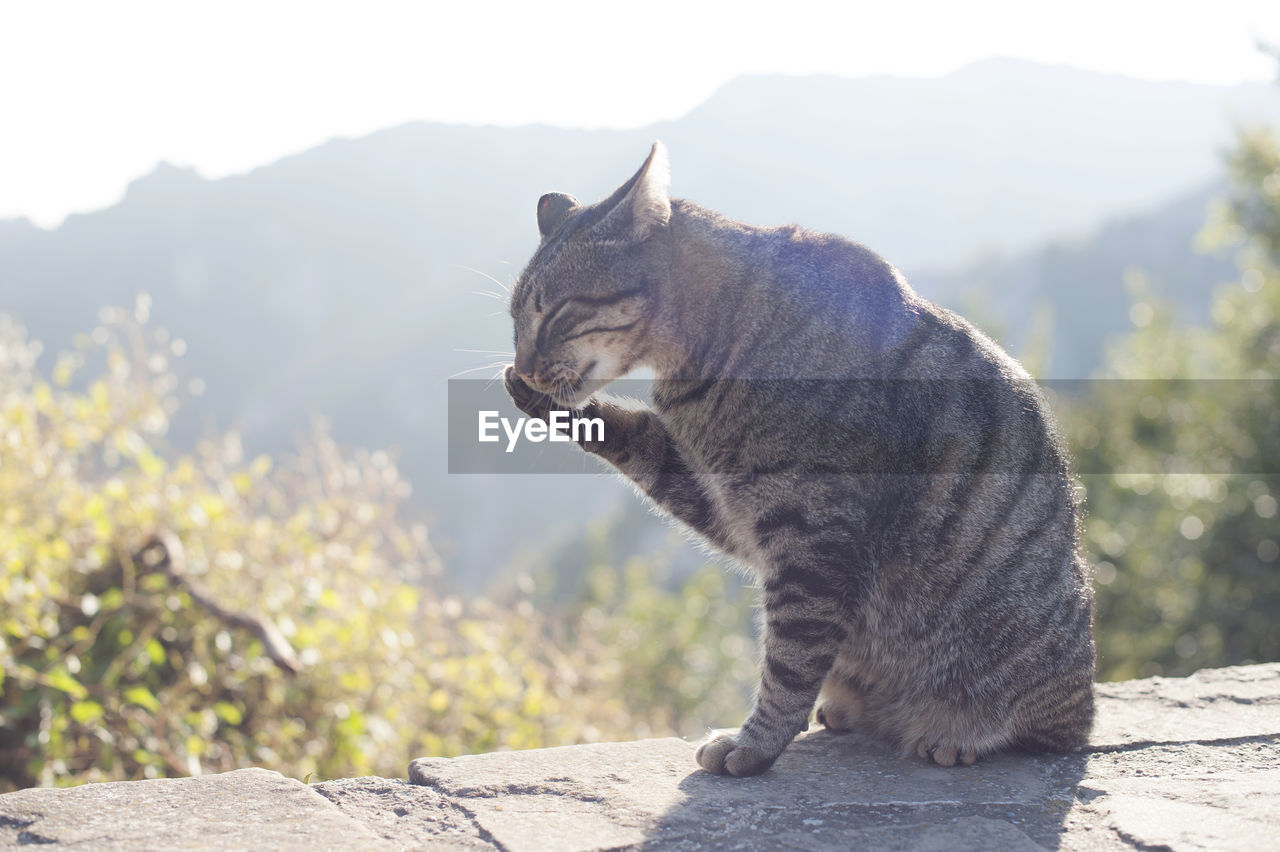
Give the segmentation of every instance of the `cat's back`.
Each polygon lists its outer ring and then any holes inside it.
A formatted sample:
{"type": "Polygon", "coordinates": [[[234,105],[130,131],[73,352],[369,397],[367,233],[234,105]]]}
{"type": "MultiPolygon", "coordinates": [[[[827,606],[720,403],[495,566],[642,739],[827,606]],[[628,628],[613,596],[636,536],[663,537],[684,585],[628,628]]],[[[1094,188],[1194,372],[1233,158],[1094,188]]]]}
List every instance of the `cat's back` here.
{"type": "Polygon", "coordinates": [[[848,238],[794,226],[753,227],[695,207],[701,228],[720,230],[719,248],[740,276],[732,306],[717,305],[718,330],[731,354],[720,374],[742,384],[726,397],[709,396],[712,404],[743,397],[736,409],[757,418],[775,410],[774,433],[780,442],[794,442],[800,433],[809,436],[808,447],[820,452],[822,442],[851,446],[842,436],[851,431],[874,439],[867,456],[900,473],[927,469],[933,456],[950,470],[974,470],[992,463],[1064,475],[1066,455],[1041,390],[1018,362],[962,317],[918,295],[899,271],[874,251],[848,238]]]}
{"type": "Polygon", "coordinates": [[[1031,380],[1018,363],[965,319],[919,295],[900,271],[872,249],[842,235],[812,230],[795,225],[750,226],[690,204],[702,228],[718,228],[724,237],[721,247],[737,268],[749,302],[733,314],[742,340],[757,349],[761,368],[768,364],[774,371],[789,370],[791,378],[838,376],[898,379],[979,378],[1021,385],[1031,380]],[[756,320],[773,334],[750,335],[756,320]]]}

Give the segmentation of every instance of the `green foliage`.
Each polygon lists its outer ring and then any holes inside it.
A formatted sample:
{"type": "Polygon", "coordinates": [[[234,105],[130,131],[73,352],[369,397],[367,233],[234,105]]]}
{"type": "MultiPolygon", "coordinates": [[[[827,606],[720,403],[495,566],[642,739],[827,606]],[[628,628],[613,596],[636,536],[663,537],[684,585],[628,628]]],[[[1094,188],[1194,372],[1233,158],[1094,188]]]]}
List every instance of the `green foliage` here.
{"type": "Polygon", "coordinates": [[[714,568],[690,580],[690,594],[658,588],[635,563],[611,586],[609,565],[593,565],[591,589],[560,612],[541,612],[530,603],[531,584],[505,604],[449,594],[422,525],[402,522],[397,504],[408,492],[388,454],[341,451],[320,426],[294,457],[245,459],[234,434],[215,435],[191,455],[173,455],[162,444],[179,386],[170,362],[185,346],[146,326],[144,299],[131,318],[114,309],[76,351],[58,358],[48,379],[36,370],[38,350],[11,321],[0,324],[0,597],[0,788],[199,773],[260,763],[294,776],[400,775],[410,757],[553,745],[720,724],[724,697],[682,675],[724,666],[726,654],[748,659],[746,640],[727,636],[743,619],[712,623],[688,606],[724,608],[714,568]],[[277,663],[247,622],[270,623],[296,652],[298,672],[277,663]],[[182,544],[170,571],[143,557],[154,535],[171,535],[182,544]],[[708,658],[697,656],[707,643],[722,650],[708,658]],[[670,707],[660,688],[679,698],[670,707]]]}
{"type": "Polygon", "coordinates": [[[599,523],[589,531],[591,555],[577,594],[562,610],[567,616],[559,622],[569,626],[563,640],[589,657],[609,660],[609,682],[593,692],[597,701],[643,720],[630,736],[639,737],[674,733],[685,736],[700,736],[709,727],[723,727],[739,724],[749,708],[748,690],[757,675],[755,643],[747,632],[752,596],[735,583],[723,567],[708,564],[676,586],[669,582],[661,557],[631,558],[619,570],[610,555],[607,538],[612,528],[599,523]]]}
{"type": "Polygon", "coordinates": [[[1183,675],[1201,667],[1280,659],[1280,522],[1277,518],[1280,452],[1280,303],[1280,150],[1273,135],[1259,131],[1245,134],[1231,161],[1234,195],[1213,214],[1201,240],[1207,245],[1235,251],[1241,277],[1215,294],[1210,328],[1180,327],[1139,278],[1132,280],[1134,331],[1113,345],[1101,380],[1092,383],[1086,398],[1070,401],[1062,408],[1081,471],[1114,473],[1085,477],[1089,507],[1085,542],[1095,561],[1101,677],[1106,680],[1153,674],[1183,675]]]}

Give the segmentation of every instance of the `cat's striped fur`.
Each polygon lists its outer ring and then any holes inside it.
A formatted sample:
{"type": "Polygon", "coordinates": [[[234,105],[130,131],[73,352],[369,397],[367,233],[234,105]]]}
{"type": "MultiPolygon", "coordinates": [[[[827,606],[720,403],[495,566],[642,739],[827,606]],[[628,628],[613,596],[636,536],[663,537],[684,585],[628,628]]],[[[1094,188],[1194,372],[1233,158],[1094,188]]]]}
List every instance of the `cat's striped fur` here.
{"type": "Polygon", "coordinates": [[[807,725],[812,708],[829,728],[871,727],[937,764],[966,763],[1000,748],[1069,749],[1085,741],[1093,715],[1092,593],[1078,545],[1078,513],[1064,447],[1037,386],[1016,362],[963,319],[920,298],[890,264],[851,240],[792,227],[750,227],[666,194],[665,153],[657,144],[642,169],[607,200],[587,207],[562,194],[544,196],[537,211],[542,243],[512,291],[517,359],[507,373],[507,389],[525,412],[544,417],[550,406],[578,407],[605,420],[605,442],[584,446],[614,465],[664,510],[753,571],[763,591],[764,669],[753,710],[737,734],[716,736],[700,748],[697,760],[708,771],[739,776],[762,773],[807,725]],[[592,390],[643,364],[657,375],[651,408],[591,396],[592,390]]]}

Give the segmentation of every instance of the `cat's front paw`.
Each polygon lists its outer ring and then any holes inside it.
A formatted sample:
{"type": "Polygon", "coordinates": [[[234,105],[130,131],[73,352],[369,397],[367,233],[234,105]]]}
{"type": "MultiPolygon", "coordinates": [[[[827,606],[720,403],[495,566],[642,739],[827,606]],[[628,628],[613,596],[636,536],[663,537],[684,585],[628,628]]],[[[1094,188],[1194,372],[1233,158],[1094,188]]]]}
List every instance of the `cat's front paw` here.
{"type": "Polygon", "coordinates": [[[769,769],[776,759],[776,755],[768,755],[754,748],[739,744],[731,735],[721,734],[714,737],[699,747],[695,756],[698,763],[704,770],[720,775],[743,777],[759,775],[769,769]]]}

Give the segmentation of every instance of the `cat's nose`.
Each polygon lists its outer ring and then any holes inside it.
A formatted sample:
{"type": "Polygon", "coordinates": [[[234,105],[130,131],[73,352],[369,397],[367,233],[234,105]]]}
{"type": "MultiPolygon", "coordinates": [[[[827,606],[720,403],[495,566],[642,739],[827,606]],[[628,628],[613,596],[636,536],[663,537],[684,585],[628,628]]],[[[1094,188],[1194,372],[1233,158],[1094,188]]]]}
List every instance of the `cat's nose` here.
{"type": "Polygon", "coordinates": [[[519,353],[518,351],[514,365],[517,376],[526,384],[533,386],[536,370],[535,359],[532,353],[519,353]]]}
{"type": "Polygon", "coordinates": [[[517,361],[517,363],[514,368],[515,373],[520,380],[525,384],[531,387],[536,387],[536,370],[531,367],[523,370],[517,361]]]}

